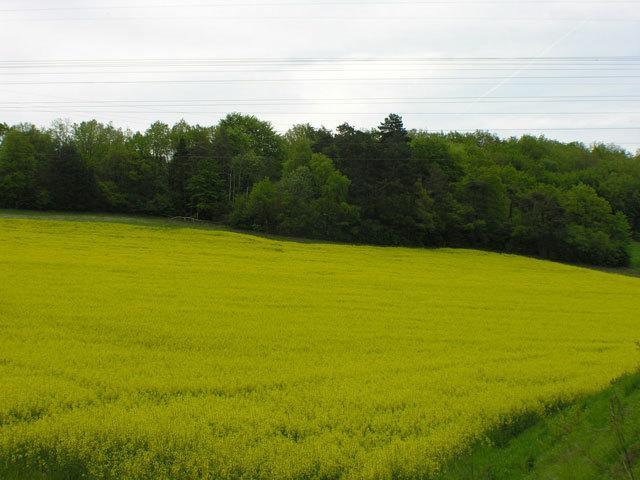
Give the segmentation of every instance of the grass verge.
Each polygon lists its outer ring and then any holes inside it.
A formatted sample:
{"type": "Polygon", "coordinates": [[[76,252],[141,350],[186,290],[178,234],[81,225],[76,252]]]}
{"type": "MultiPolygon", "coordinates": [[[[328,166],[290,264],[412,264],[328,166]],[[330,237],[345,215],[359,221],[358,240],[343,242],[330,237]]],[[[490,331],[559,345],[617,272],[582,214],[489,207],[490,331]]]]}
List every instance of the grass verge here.
{"type": "Polygon", "coordinates": [[[493,480],[521,479],[588,480],[596,479],[625,480],[637,480],[640,476],[640,373],[626,376],[614,382],[610,388],[594,396],[589,397],[558,413],[538,420],[534,425],[500,446],[495,446],[495,442],[478,446],[469,456],[457,459],[439,476],[437,480],[460,480],[464,479],[493,480]]]}

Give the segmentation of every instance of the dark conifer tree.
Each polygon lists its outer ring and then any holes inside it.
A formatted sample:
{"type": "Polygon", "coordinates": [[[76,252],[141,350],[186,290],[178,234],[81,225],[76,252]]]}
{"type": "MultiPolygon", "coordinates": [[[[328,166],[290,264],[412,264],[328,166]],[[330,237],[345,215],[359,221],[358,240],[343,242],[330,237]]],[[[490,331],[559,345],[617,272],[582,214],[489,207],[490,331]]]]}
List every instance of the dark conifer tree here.
{"type": "Polygon", "coordinates": [[[178,141],[175,151],[169,165],[168,174],[169,172],[169,187],[171,196],[173,200],[173,205],[176,212],[181,215],[187,215],[191,213],[190,203],[190,196],[188,190],[188,183],[193,173],[193,161],[185,138],[181,137],[178,141]]]}
{"type": "Polygon", "coordinates": [[[99,196],[97,184],[93,170],[85,164],[78,150],[71,144],[63,144],[49,162],[45,175],[45,184],[49,194],[49,205],[53,208],[61,210],[72,210],[79,211],[95,209],[99,207],[99,196]]]}

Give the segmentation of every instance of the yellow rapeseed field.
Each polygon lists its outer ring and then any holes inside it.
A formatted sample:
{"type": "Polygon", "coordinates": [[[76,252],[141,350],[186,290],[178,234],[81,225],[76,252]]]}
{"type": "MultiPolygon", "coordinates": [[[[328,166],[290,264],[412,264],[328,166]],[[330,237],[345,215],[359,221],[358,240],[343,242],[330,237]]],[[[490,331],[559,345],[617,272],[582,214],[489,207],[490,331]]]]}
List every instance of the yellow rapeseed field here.
{"type": "Polygon", "coordinates": [[[158,224],[146,225],[0,218],[0,471],[43,471],[53,478],[210,479],[392,479],[426,478],[451,457],[460,454],[487,431],[515,416],[595,391],[638,364],[633,342],[640,339],[640,279],[513,256],[471,251],[363,247],[275,240],[223,231],[158,224]]]}

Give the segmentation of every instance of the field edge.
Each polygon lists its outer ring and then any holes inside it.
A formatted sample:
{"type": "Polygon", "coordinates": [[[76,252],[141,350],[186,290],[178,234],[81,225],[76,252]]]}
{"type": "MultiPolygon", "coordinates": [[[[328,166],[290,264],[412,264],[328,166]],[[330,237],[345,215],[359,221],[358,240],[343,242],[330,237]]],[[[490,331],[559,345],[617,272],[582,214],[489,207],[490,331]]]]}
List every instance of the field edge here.
{"type": "Polygon", "coordinates": [[[610,387],[600,392],[580,399],[546,416],[532,417],[529,424],[515,424],[515,429],[489,433],[486,440],[478,443],[467,454],[453,459],[434,480],[454,480],[479,479],[496,480],[553,478],[559,480],[587,480],[593,478],[605,478],[626,480],[640,476],[640,367],[635,371],[613,380],[610,387]],[[618,438],[615,424],[620,421],[624,445],[618,438]],[[621,408],[618,418],[613,412],[618,403],[621,408]],[[627,459],[633,474],[629,474],[627,459]],[[490,437],[498,433],[497,440],[490,437]],[[599,476],[592,476],[594,469],[599,476]]]}

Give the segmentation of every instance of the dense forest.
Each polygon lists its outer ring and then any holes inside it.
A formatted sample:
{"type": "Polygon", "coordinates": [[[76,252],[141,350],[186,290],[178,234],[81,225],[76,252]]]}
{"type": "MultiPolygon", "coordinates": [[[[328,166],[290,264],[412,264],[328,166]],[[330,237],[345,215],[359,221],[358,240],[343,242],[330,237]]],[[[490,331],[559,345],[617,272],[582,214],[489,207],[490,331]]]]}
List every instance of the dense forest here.
{"type": "Polygon", "coordinates": [[[629,241],[640,232],[640,158],[614,146],[570,144],[529,136],[504,140],[483,131],[468,134],[407,131],[400,116],[391,114],[377,129],[359,130],[345,123],[334,131],[300,124],[281,136],[269,124],[249,115],[230,114],[216,126],[154,123],[144,133],[127,131],[94,121],[71,124],[59,120],[46,130],[23,124],[11,127],[0,123],[0,208],[114,212],[191,217],[225,222],[244,229],[313,238],[386,245],[467,247],[513,252],[566,261],[615,266],[627,265],[629,241]]]}

